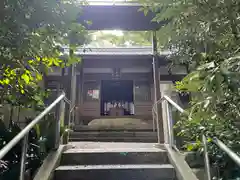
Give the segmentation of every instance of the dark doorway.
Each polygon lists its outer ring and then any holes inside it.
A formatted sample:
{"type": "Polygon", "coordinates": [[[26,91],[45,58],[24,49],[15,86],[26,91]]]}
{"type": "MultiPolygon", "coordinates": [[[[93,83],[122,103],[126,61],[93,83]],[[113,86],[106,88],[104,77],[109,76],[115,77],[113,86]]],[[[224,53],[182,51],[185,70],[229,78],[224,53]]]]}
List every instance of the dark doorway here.
{"type": "Polygon", "coordinates": [[[133,81],[129,80],[103,80],[101,86],[101,115],[109,115],[109,112],[111,108],[114,108],[119,107],[123,109],[124,109],[124,115],[132,115],[134,114],[133,109],[133,81]]]}

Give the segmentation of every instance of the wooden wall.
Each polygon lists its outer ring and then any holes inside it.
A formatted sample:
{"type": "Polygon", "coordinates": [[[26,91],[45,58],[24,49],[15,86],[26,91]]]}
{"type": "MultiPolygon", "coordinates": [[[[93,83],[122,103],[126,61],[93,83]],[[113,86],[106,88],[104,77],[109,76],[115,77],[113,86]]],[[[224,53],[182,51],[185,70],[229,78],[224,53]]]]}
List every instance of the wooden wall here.
{"type": "Polygon", "coordinates": [[[82,116],[98,117],[100,116],[100,101],[95,101],[97,102],[83,102],[82,109],[82,116]]]}
{"type": "MultiPolygon", "coordinates": [[[[122,80],[132,80],[135,82],[140,81],[144,81],[149,82],[149,83],[151,87],[151,101],[145,102],[147,101],[136,101],[136,99],[134,103],[135,105],[135,115],[141,116],[143,115],[147,115],[151,116],[152,112],[152,107],[154,100],[153,82],[152,77],[152,73],[124,73],[120,76],[122,80]]],[[[100,115],[100,99],[98,101],[88,102],[86,101],[82,101],[80,107],[79,105],[78,111],[80,112],[81,116],[95,117],[99,117],[100,115]]],[[[108,73],[85,73],[84,76],[84,82],[96,82],[99,86],[100,89],[101,87],[101,80],[111,80],[112,78],[112,74],[108,73]]],[[[49,81],[59,81],[63,79],[62,77],[58,76],[50,76],[46,77],[46,82],[49,81]]],[[[64,77],[66,84],[66,85],[70,83],[69,82],[66,76],[64,77]]],[[[47,85],[49,83],[46,83],[46,87],[47,85]]],[[[77,91],[78,94],[78,88],[76,91],[77,91]]],[[[80,84],[79,86],[76,87],[80,87],[80,84]]],[[[161,90],[163,90],[162,87],[161,90]]]]}
{"type": "MultiPolygon", "coordinates": [[[[84,101],[83,100],[83,105],[81,110],[81,114],[84,116],[91,116],[96,117],[100,116],[100,99],[97,101],[90,102],[84,101]]],[[[152,99],[154,98],[151,98],[151,100],[147,102],[146,101],[142,102],[136,101],[134,102],[135,108],[135,115],[145,115],[143,116],[151,115],[152,113],[152,99]]],[[[134,82],[137,81],[145,81],[150,83],[150,85],[152,80],[151,77],[151,73],[126,73],[121,75],[121,80],[133,80],[134,82]]],[[[101,88],[101,80],[112,80],[112,76],[111,74],[103,73],[102,74],[98,73],[92,74],[94,73],[91,74],[84,74],[84,82],[86,83],[91,81],[95,81],[101,88]]],[[[101,96],[101,91],[100,94],[101,96]]]]}
{"type": "Polygon", "coordinates": [[[135,115],[142,115],[140,116],[151,115],[152,113],[152,105],[153,105],[151,101],[147,102],[139,102],[135,101],[134,103],[135,107],[135,115]]]}

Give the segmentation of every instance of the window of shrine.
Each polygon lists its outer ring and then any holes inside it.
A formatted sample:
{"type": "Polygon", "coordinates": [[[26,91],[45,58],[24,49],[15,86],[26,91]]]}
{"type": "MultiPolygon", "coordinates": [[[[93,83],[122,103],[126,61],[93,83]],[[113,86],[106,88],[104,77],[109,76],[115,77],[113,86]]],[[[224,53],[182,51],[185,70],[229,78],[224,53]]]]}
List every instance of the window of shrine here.
{"type": "Polygon", "coordinates": [[[99,84],[96,82],[85,82],[84,85],[83,89],[85,90],[83,90],[84,96],[84,101],[98,101],[99,99],[99,95],[100,91],[99,88],[99,84]]]}

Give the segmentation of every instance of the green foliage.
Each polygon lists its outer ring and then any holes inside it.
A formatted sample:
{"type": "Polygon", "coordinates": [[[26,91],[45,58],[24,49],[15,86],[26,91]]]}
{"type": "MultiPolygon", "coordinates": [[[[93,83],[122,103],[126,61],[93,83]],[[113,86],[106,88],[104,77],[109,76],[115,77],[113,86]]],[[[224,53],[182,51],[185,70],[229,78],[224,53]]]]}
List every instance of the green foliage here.
{"type": "MultiPolygon", "coordinates": [[[[30,171],[31,178],[40,166],[47,155],[54,147],[55,141],[55,124],[56,120],[53,113],[50,113],[38,124],[29,132],[28,139],[27,161],[26,162],[26,171],[30,171]]],[[[22,143],[20,142],[8,153],[0,163],[0,179],[17,179],[19,176],[20,165],[21,153],[22,143]]],[[[12,121],[9,128],[5,127],[5,126],[2,120],[0,120],[0,149],[16,136],[21,130],[19,126],[12,121]]],[[[65,135],[69,131],[61,122],[60,135],[61,137],[65,135]]],[[[32,117],[27,117],[26,121],[28,125],[32,120],[32,117]]],[[[68,137],[63,137],[67,140],[68,137]]]]}
{"type": "MultiPolygon", "coordinates": [[[[177,127],[181,132],[178,134],[190,141],[186,142],[188,150],[202,150],[201,141],[201,135],[204,133],[211,137],[216,137],[222,140],[229,147],[239,153],[240,133],[236,124],[240,119],[240,63],[239,55],[240,31],[240,1],[236,0],[201,0],[197,1],[193,0],[168,0],[148,1],[142,0],[145,5],[142,11],[151,10],[158,13],[153,20],[159,22],[165,21],[167,23],[157,32],[160,48],[171,51],[169,58],[174,64],[182,64],[186,66],[189,73],[182,81],[176,83],[176,89],[181,93],[187,93],[191,95],[190,109],[188,109],[189,115],[183,115],[182,119],[178,122],[177,127]]],[[[226,155],[211,143],[209,148],[212,162],[216,162],[220,168],[220,174],[223,179],[230,179],[229,172],[234,168],[233,164],[226,155]]]]}
{"type": "MultiPolygon", "coordinates": [[[[45,151],[47,152],[53,148],[55,136],[55,124],[57,121],[55,116],[54,113],[50,113],[35,127],[38,137],[39,140],[44,141],[44,147],[41,148],[43,149],[47,150],[45,151]]],[[[60,137],[62,137],[65,133],[69,131],[68,127],[65,127],[64,124],[64,116],[60,121],[60,137]]]]}
{"type": "Polygon", "coordinates": [[[223,59],[231,56],[235,56],[238,51],[238,46],[235,46],[239,40],[239,1],[235,0],[225,0],[221,1],[215,0],[207,1],[182,0],[178,1],[172,0],[163,0],[157,1],[153,0],[149,1],[141,0],[139,1],[145,4],[142,10],[150,10],[158,13],[157,14],[153,21],[162,22],[162,21],[166,22],[164,26],[160,28],[157,33],[158,37],[159,47],[165,49],[169,50],[173,53],[171,58],[176,63],[185,64],[189,69],[194,70],[199,64],[199,54],[205,52],[214,54],[219,53],[223,59]]]}
{"type": "Polygon", "coordinates": [[[41,103],[40,97],[36,97],[35,94],[42,94],[39,83],[42,79],[44,74],[51,70],[51,67],[57,66],[62,67],[79,61],[77,57],[66,58],[70,61],[65,62],[59,58],[61,54],[61,50],[60,46],[65,44],[73,46],[82,46],[88,40],[87,32],[83,26],[75,22],[77,17],[82,9],[74,1],[64,0],[57,1],[53,0],[34,1],[24,0],[18,0],[14,1],[2,0],[0,10],[2,14],[0,18],[0,31],[2,36],[0,36],[0,64],[1,62],[0,73],[1,96],[3,102],[8,102],[13,100],[23,106],[28,106],[35,100],[35,106],[38,106],[40,101],[41,103]],[[29,98],[28,103],[25,97],[29,98]],[[21,101],[23,98],[25,101],[21,101]],[[25,102],[21,104],[20,102],[25,102]]]}
{"type": "MultiPolygon", "coordinates": [[[[80,4],[73,0],[40,0],[42,1],[18,0],[13,1],[5,0],[0,1],[0,54],[0,88],[1,104],[9,104],[13,107],[17,106],[21,109],[29,109],[37,111],[42,111],[45,107],[44,100],[49,94],[40,84],[45,74],[51,71],[52,67],[65,67],[80,61],[78,57],[74,55],[74,49],[78,46],[82,46],[89,41],[88,34],[84,27],[76,22],[77,17],[81,11],[80,4]],[[61,58],[63,45],[70,47],[72,54],[69,54],[66,59],[61,58]]],[[[54,128],[53,123],[54,119],[49,118],[45,121],[46,125],[38,125],[29,132],[29,143],[27,165],[27,169],[31,169],[31,173],[34,173],[41,163],[46,154],[52,147],[54,138],[53,136],[54,128]],[[44,132],[42,126],[48,130],[48,133],[44,132]]],[[[21,150],[21,142],[8,153],[0,163],[0,179],[4,178],[18,179],[19,173],[19,166],[21,150]]],[[[0,121],[0,149],[22,130],[11,120],[9,129],[0,121]]],[[[32,118],[28,119],[29,123],[32,118]]]]}
{"type": "Polygon", "coordinates": [[[240,104],[239,87],[240,89],[239,78],[239,70],[240,66],[236,67],[239,62],[239,57],[234,58],[227,59],[219,64],[213,61],[198,67],[197,70],[191,73],[185,77],[182,81],[177,83],[176,88],[181,92],[185,92],[192,93],[191,107],[189,110],[189,116],[178,124],[183,130],[181,134],[193,138],[192,140],[200,139],[202,133],[207,133],[211,137],[218,137],[226,143],[231,147],[235,145],[239,142],[240,133],[237,127],[233,124],[240,119],[240,115],[239,110],[240,104]],[[192,134],[193,131],[197,134],[192,134]]]}
{"type": "MultiPolygon", "coordinates": [[[[22,144],[20,141],[4,158],[3,161],[4,165],[0,170],[0,178],[3,179],[17,179],[19,178],[21,154],[21,150],[22,144]]],[[[35,131],[34,129],[29,132],[28,143],[27,155],[26,166],[26,170],[30,170],[32,176],[40,165],[42,161],[40,154],[38,143],[38,139],[35,131]]],[[[21,130],[16,124],[12,122],[9,128],[6,128],[1,119],[0,122],[0,148],[1,148],[9,142],[12,138],[18,134],[21,130]]]]}

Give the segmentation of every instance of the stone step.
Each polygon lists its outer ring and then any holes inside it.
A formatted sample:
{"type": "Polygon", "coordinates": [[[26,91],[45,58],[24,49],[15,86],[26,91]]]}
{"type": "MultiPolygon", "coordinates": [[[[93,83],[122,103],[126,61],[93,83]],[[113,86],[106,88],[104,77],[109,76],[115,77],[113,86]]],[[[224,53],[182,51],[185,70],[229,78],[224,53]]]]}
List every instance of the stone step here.
{"type": "Polygon", "coordinates": [[[117,131],[110,131],[104,132],[106,131],[98,132],[78,132],[74,131],[70,133],[70,136],[73,137],[157,137],[157,133],[155,132],[135,132],[121,131],[115,132],[117,131]]]}
{"type": "Polygon", "coordinates": [[[103,164],[101,165],[114,164],[167,164],[168,162],[167,152],[164,150],[156,148],[148,148],[134,149],[124,148],[119,149],[70,149],[64,152],[61,159],[61,165],[98,165],[103,164]]]}
{"type": "Polygon", "coordinates": [[[155,132],[138,132],[118,131],[105,131],[97,132],[90,131],[86,132],[71,132],[70,135],[70,141],[75,141],[73,142],[80,141],[89,141],[114,142],[157,142],[157,133],[155,132]]]}
{"type": "MultiPolygon", "coordinates": [[[[143,132],[141,131],[152,132],[153,130],[152,125],[148,127],[98,127],[82,125],[75,125],[73,128],[74,131],[78,132],[82,132],[87,131],[87,132],[92,131],[120,131],[137,132],[143,132]]],[[[155,129],[155,133],[157,130],[158,129],[155,129]]]]}
{"type": "Polygon", "coordinates": [[[158,165],[154,164],[147,164],[141,165],[137,164],[139,165],[94,165],[86,166],[82,165],[74,166],[62,166],[58,167],[55,171],[55,180],[100,180],[98,179],[107,180],[174,180],[176,176],[175,177],[175,172],[173,166],[169,164],[158,165]]]}
{"type": "Polygon", "coordinates": [[[90,141],[95,142],[139,142],[152,143],[156,143],[158,141],[157,138],[158,137],[143,137],[145,138],[141,137],[123,137],[125,138],[121,137],[71,137],[70,135],[69,141],[72,142],[90,141]]]}

